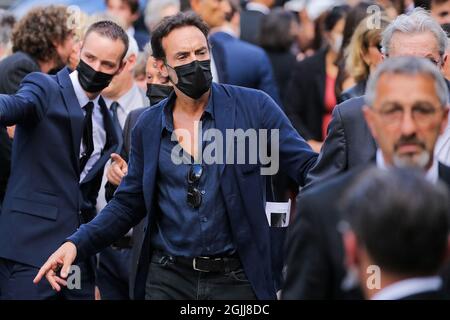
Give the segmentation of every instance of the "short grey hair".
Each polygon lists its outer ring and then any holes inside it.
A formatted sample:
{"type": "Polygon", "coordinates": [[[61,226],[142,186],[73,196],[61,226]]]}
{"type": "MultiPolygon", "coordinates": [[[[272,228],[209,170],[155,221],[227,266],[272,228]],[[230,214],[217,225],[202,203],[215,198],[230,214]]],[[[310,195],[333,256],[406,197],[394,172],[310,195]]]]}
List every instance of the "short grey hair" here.
{"type": "Polygon", "coordinates": [[[448,88],[443,76],[437,67],[427,59],[418,57],[408,56],[398,57],[386,59],[383,63],[379,65],[375,71],[370,76],[366,88],[365,97],[365,101],[368,106],[372,107],[375,99],[377,85],[381,76],[386,73],[391,74],[414,75],[428,75],[432,77],[435,84],[436,93],[443,108],[447,107],[449,97],[448,92],[448,88]]]}
{"type": "Polygon", "coordinates": [[[145,23],[149,30],[152,31],[151,29],[159,23],[164,17],[161,12],[168,7],[175,6],[180,12],[181,5],[179,0],[149,0],[145,12],[145,23]]]}
{"type": "Polygon", "coordinates": [[[143,49],[143,53],[146,61],[147,59],[148,61],[148,57],[149,59],[153,54],[153,52],[152,47],[150,42],[146,44],[143,49]]]}
{"type": "Polygon", "coordinates": [[[426,32],[431,32],[435,37],[438,43],[439,53],[442,59],[446,51],[448,42],[446,33],[441,27],[430,15],[427,11],[422,8],[416,8],[409,14],[403,14],[398,16],[385,30],[382,35],[381,46],[382,44],[382,53],[387,57],[389,56],[391,41],[394,33],[399,32],[406,34],[414,34],[426,32]]]}

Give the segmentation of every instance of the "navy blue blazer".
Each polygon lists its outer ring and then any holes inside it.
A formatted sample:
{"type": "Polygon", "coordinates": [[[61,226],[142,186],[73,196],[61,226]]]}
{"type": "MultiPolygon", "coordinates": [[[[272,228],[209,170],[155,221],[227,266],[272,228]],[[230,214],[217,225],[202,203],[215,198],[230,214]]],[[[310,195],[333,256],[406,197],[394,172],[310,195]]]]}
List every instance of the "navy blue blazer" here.
{"type": "Polygon", "coordinates": [[[275,100],[281,106],[277,85],[274,78],[271,62],[263,49],[234,37],[228,33],[222,32],[216,32],[209,36],[209,40],[212,46],[212,52],[214,57],[219,78],[221,83],[228,84],[261,90],[265,92],[275,100]]]}
{"type": "Polygon", "coordinates": [[[105,105],[101,108],[104,115],[107,142],[102,156],[80,184],[79,156],[84,117],[70,80],[68,69],[65,68],[56,75],[52,76],[38,72],[32,73],[25,77],[18,92],[14,95],[0,95],[0,125],[17,125],[13,144],[11,173],[0,217],[0,257],[30,265],[40,267],[68,236],[75,232],[82,221],[81,217],[93,217],[95,213],[95,201],[101,181],[104,166],[111,154],[117,147],[117,138],[111,117],[105,105]]]}
{"type": "MultiPolygon", "coordinates": [[[[82,259],[101,250],[123,235],[143,218],[148,219],[144,237],[135,244],[140,253],[133,263],[134,269],[130,285],[135,298],[142,299],[145,293],[145,286],[151,253],[149,234],[153,227],[158,209],[155,199],[155,186],[157,179],[158,157],[160,146],[163,109],[167,103],[167,98],[142,114],[133,130],[131,151],[128,172],[112,199],[101,213],[91,222],[81,226],[79,230],[67,240],[76,244],[78,255],[77,259],[82,259]]],[[[281,257],[283,241],[276,242],[278,246],[273,246],[272,238],[281,239],[275,236],[265,217],[266,177],[260,174],[260,164],[223,165],[219,166],[221,171],[220,186],[225,200],[234,242],[246,273],[258,299],[276,299],[276,282],[281,274],[280,261],[273,261],[273,257],[281,257]]],[[[315,163],[317,155],[298,134],[280,108],[268,95],[256,90],[213,83],[211,97],[214,102],[216,127],[226,137],[226,129],[279,129],[280,141],[280,168],[286,172],[299,184],[303,185],[309,168],[315,163]]]]}

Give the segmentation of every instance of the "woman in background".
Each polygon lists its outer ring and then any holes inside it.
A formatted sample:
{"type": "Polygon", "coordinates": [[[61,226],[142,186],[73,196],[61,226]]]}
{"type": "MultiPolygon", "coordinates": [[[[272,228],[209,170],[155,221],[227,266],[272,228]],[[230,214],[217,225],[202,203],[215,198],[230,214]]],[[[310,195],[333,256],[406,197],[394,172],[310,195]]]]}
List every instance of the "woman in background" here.
{"type": "Polygon", "coordinates": [[[374,24],[374,20],[375,16],[369,16],[360,22],[353,35],[350,43],[346,50],[346,60],[345,66],[348,73],[356,84],[342,93],[339,100],[344,101],[354,97],[364,96],[367,80],[370,74],[382,60],[381,45],[380,43],[383,31],[391,21],[387,16],[382,16],[379,22],[380,24],[375,27],[374,24]]]}
{"type": "Polygon", "coordinates": [[[336,104],[335,87],[335,82],[338,70],[335,63],[341,47],[342,43],[345,20],[348,10],[348,6],[338,6],[333,8],[327,13],[323,19],[323,26],[320,28],[323,32],[324,43],[321,49],[313,55],[296,64],[289,82],[286,94],[286,112],[292,123],[297,130],[315,151],[320,151],[321,146],[326,134],[326,130],[328,123],[328,116],[336,104]]]}
{"type": "Polygon", "coordinates": [[[268,15],[263,18],[261,25],[261,30],[259,42],[261,47],[265,50],[271,62],[274,73],[274,75],[283,105],[286,103],[286,89],[296,62],[296,57],[291,51],[292,46],[299,28],[298,24],[293,13],[280,8],[275,8],[268,15]]]}

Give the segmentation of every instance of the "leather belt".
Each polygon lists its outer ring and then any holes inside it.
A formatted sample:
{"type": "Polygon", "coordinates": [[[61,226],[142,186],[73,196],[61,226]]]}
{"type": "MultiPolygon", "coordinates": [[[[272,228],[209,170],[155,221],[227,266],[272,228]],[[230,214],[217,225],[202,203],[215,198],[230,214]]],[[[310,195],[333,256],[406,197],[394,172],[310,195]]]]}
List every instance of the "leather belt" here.
{"type": "Polygon", "coordinates": [[[230,256],[220,257],[207,257],[203,256],[191,258],[183,257],[174,257],[168,254],[160,252],[154,252],[152,256],[152,262],[163,263],[169,261],[199,272],[206,272],[225,273],[234,271],[243,267],[240,260],[236,254],[230,256]]]}

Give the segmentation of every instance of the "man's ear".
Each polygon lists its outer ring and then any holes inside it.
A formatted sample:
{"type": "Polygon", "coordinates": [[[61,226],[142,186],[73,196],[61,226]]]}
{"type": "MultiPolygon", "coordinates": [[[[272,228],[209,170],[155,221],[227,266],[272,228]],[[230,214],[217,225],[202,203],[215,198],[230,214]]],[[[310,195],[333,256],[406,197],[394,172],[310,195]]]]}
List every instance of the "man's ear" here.
{"type": "Polygon", "coordinates": [[[139,11],[135,12],[132,16],[132,19],[133,23],[137,21],[139,18],[139,11]]]}
{"type": "Polygon", "coordinates": [[[169,76],[167,67],[164,62],[163,59],[155,59],[156,67],[162,77],[166,77],[167,78],[169,76]]]}
{"type": "Polygon", "coordinates": [[[127,66],[128,69],[131,70],[135,67],[137,59],[137,55],[135,54],[131,54],[128,58],[126,62],[127,66]]]}
{"type": "Polygon", "coordinates": [[[449,54],[445,53],[442,59],[442,62],[440,66],[440,69],[443,70],[445,65],[446,65],[448,59],[448,55],[449,54]]]}
{"type": "Polygon", "coordinates": [[[449,106],[450,105],[448,105],[444,108],[443,113],[443,118],[440,130],[440,134],[443,134],[446,129],[448,125],[449,106]]]}
{"type": "Polygon", "coordinates": [[[127,63],[127,59],[126,61],[125,59],[121,61],[121,64],[118,70],[116,71],[115,75],[116,75],[120,74],[123,70],[127,63]]]}
{"type": "Polygon", "coordinates": [[[199,10],[199,0],[189,0],[190,6],[193,11],[198,14],[199,10]]]}
{"type": "Polygon", "coordinates": [[[345,264],[347,268],[353,267],[357,266],[359,262],[358,253],[358,245],[357,238],[354,232],[350,230],[348,230],[344,232],[343,236],[343,240],[345,255],[345,264]]]}

